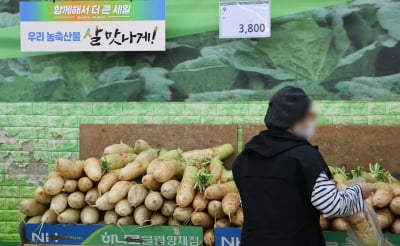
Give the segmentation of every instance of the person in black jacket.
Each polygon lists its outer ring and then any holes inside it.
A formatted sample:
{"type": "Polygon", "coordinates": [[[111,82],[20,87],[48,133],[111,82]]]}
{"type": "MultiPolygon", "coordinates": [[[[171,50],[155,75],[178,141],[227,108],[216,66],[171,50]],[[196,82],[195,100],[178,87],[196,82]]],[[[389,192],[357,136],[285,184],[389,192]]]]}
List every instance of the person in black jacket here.
{"type": "Polygon", "coordinates": [[[233,164],[233,175],[241,197],[244,214],[244,221],[241,246],[324,246],[325,242],[319,222],[320,212],[326,217],[334,217],[347,216],[359,212],[363,209],[363,199],[375,190],[375,186],[371,184],[354,185],[342,191],[338,191],[335,185],[331,180],[331,174],[317,147],[310,144],[307,140],[314,134],[316,114],[311,110],[311,101],[301,88],[289,86],[281,89],[271,98],[265,120],[268,130],[262,131],[249,142],[233,164]]]}

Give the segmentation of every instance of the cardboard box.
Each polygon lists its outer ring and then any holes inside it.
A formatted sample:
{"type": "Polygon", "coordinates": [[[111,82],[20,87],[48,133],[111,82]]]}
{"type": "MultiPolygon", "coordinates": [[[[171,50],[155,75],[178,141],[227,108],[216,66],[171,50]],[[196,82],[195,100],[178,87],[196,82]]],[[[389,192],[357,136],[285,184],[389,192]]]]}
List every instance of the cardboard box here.
{"type": "MultiPolygon", "coordinates": [[[[215,231],[215,246],[240,246],[241,234],[241,228],[217,228],[215,231]]],[[[334,232],[328,231],[323,233],[326,241],[326,246],[349,246],[346,242],[347,234],[343,232],[334,232]]],[[[400,235],[392,234],[386,234],[388,240],[396,246],[400,246],[400,235]]]]}
{"type": "Polygon", "coordinates": [[[147,245],[152,246],[162,245],[165,246],[169,245],[174,246],[199,246],[203,245],[203,231],[201,227],[187,226],[181,226],[177,227],[171,226],[145,226],[143,227],[131,225],[122,226],[110,225],[88,225],[78,224],[74,225],[66,224],[46,224],[42,225],[38,224],[25,224],[23,231],[24,244],[30,244],[39,245],[43,244],[47,245],[51,244],[58,245],[132,245],[143,246],[147,245]]]}

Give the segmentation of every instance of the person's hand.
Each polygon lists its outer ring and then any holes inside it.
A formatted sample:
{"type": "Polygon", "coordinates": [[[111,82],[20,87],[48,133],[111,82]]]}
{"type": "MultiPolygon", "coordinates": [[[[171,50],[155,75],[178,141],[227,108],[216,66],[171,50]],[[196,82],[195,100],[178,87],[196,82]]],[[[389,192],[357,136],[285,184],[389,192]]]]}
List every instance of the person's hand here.
{"type": "Polygon", "coordinates": [[[375,184],[367,183],[362,183],[358,185],[361,187],[363,198],[366,199],[374,192],[376,191],[376,186],[375,184]]]}

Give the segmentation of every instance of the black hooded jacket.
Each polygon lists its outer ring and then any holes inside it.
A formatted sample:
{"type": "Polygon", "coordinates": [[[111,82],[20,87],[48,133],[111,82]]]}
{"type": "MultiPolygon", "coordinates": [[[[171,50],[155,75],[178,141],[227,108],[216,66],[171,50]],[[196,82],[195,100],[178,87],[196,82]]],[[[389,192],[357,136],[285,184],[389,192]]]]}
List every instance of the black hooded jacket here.
{"type": "Polygon", "coordinates": [[[330,176],[329,170],[319,151],[306,140],[298,137],[286,131],[273,129],[261,132],[248,143],[233,165],[233,174],[240,193],[244,214],[244,221],[241,246],[325,246],[322,231],[319,224],[319,213],[311,203],[311,193],[317,178],[321,172],[325,172],[330,176]]]}

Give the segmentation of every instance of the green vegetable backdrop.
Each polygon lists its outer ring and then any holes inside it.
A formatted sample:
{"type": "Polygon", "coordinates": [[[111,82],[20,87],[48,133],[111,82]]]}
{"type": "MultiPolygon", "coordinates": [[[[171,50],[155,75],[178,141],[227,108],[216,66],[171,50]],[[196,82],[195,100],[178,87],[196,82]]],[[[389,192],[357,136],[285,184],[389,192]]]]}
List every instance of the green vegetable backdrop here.
{"type": "MultiPolygon", "coordinates": [[[[212,14],[210,22],[200,26],[197,34],[191,29],[168,31],[167,52],[129,52],[63,53],[5,59],[0,59],[0,101],[200,101],[267,100],[276,90],[286,85],[296,85],[302,87],[315,99],[330,100],[334,99],[357,100],[400,100],[400,1],[392,0],[358,0],[350,2],[290,15],[280,12],[275,12],[272,24],[272,37],[263,39],[219,39],[215,27],[218,19],[212,14]]],[[[15,0],[0,0],[0,27],[12,26],[18,23],[18,7],[15,0]]],[[[178,20],[172,16],[169,23],[178,20]]],[[[292,13],[297,11],[286,11],[292,13]]]]}

